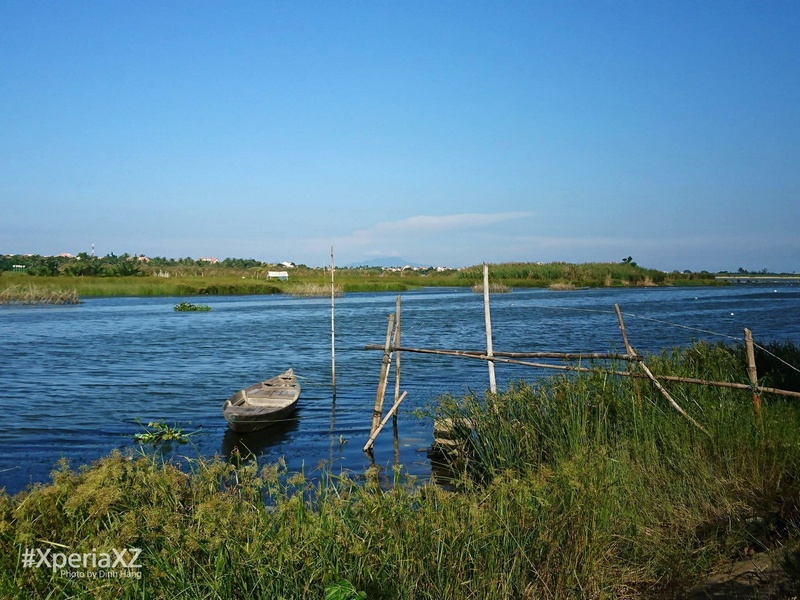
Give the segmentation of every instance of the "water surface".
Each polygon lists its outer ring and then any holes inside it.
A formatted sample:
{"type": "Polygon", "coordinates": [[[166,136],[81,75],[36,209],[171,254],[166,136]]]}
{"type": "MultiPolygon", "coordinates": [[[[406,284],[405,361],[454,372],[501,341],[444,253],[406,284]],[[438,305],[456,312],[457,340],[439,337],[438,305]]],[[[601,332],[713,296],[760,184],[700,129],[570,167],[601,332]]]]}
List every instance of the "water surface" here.
{"type": "MultiPolygon", "coordinates": [[[[46,481],[57,459],[67,456],[73,465],[89,463],[116,448],[137,447],[131,436],[143,429],[136,423],[162,419],[193,432],[191,445],[176,446],[170,451],[189,456],[225,455],[242,442],[268,462],[284,457],[289,467],[313,470],[323,463],[361,473],[370,461],[360,449],[368,438],[382,355],[363,346],[384,343],[388,316],[395,308],[396,293],[354,293],[336,299],[336,396],[331,391],[330,300],[274,296],[90,299],[74,307],[0,307],[0,486],[13,493],[33,482],[46,481]],[[222,402],[237,390],[291,368],[298,374],[303,389],[296,418],[262,433],[240,438],[228,430],[221,412],[222,402]],[[211,312],[181,314],[172,309],[180,300],[210,305],[211,312]]],[[[751,329],[757,342],[800,341],[800,287],[748,286],[717,288],[653,288],[584,290],[569,292],[518,289],[508,294],[491,295],[494,351],[608,351],[624,349],[613,305],[622,307],[631,344],[641,353],[703,340],[741,340],[744,326],[751,329]]],[[[432,423],[413,414],[443,394],[485,390],[488,384],[487,366],[482,362],[405,353],[402,357],[402,389],[409,393],[399,413],[399,461],[411,472],[425,477],[431,471],[426,452],[431,443],[432,423]]],[[[402,344],[411,347],[477,349],[486,347],[482,295],[461,288],[435,289],[402,293],[402,344]]],[[[501,390],[513,379],[542,377],[543,371],[498,364],[495,369],[501,390]]],[[[396,453],[390,426],[376,442],[374,460],[379,465],[392,465],[396,453]]]]}

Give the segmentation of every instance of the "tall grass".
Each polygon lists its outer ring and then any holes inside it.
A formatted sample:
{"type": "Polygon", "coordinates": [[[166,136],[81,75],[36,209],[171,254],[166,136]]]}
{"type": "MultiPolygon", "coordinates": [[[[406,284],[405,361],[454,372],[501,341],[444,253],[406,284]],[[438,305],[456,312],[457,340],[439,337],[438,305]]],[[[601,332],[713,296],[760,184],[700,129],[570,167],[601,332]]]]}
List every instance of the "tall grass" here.
{"type": "MultiPolygon", "coordinates": [[[[450,490],[404,476],[401,467],[388,472],[373,467],[361,476],[334,475],[326,469],[310,474],[288,472],[282,464],[197,459],[188,473],[149,455],[113,455],[75,471],[62,462],[53,473],[53,480],[12,497],[0,493],[0,596],[15,598],[45,597],[114,598],[322,598],[327,587],[364,591],[368,598],[619,598],[679,592],[717,562],[778,541],[788,545],[797,539],[800,479],[800,407],[794,402],[765,398],[762,421],[753,417],[747,392],[676,386],[671,390],[711,433],[710,437],[693,428],[644,383],[597,374],[550,378],[535,387],[520,382],[501,394],[442,398],[435,413],[470,422],[460,433],[469,451],[450,490]],[[43,568],[22,568],[24,549],[49,547],[74,552],[108,551],[112,548],[141,548],[142,579],[69,579],[43,568]]],[[[702,346],[693,360],[738,381],[741,367],[734,353],[702,346]]],[[[677,351],[651,360],[653,370],[672,372],[686,369],[687,356],[677,351]]]]}
{"type": "Polygon", "coordinates": [[[41,286],[30,283],[26,284],[12,285],[4,289],[0,290],[0,305],[15,304],[27,305],[50,304],[78,304],[80,300],[76,289],[65,289],[49,286],[41,286]]]}
{"type": "MultiPolygon", "coordinates": [[[[331,288],[330,284],[318,283],[300,283],[291,285],[287,288],[287,292],[293,296],[298,297],[330,297],[331,293],[331,288]]],[[[344,292],[341,286],[335,286],[333,291],[335,296],[342,296],[344,292]]]]}
{"type": "MultiPolygon", "coordinates": [[[[614,573],[626,587],[641,591],[691,581],[719,560],[735,556],[750,547],[762,549],[774,542],[779,531],[800,533],[800,444],[796,441],[800,423],[800,407],[796,401],[770,397],[762,419],[755,418],[748,392],[674,384],[670,392],[711,432],[709,437],[688,424],[649,384],[600,374],[555,377],[535,388],[521,382],[500,396],[451,398],[442,403],[440,414],[460,426],[454,435],[466,450],[460,467],[471,482],[490,488],[506,478],[530,482],[529,488],[547,505],[559,505],[558,516],[571,515],[569,526],[555,519],[549,530],[557,547],[578,553],[584,543],[587,554],[579,556],[580,578],[590,586],[614,573]]],[[[655,373],[697,375],[725,381],[746,380],[742,349],[700,344],[686,351],[667,352],[648,361],[655,373]]]]}
{"type": "MultiPolygon", "coordinates": [[[[587,263],[579,264],[556,262],[554,263],[507,263],[490,265],[490,274],[493,279],[513,287],[547,287],[554,284],[563,286],[588,287],[675,285],[712,285],[716,284],[713,273],[693,273],[689,274],[667,273],[653,269],[646,269],[635,265],[616,263],[587,263]]],[[[471,285],[477,285],[482,279],[482,265],[460,270],[455,277],[467,281],[471,285]]]]}

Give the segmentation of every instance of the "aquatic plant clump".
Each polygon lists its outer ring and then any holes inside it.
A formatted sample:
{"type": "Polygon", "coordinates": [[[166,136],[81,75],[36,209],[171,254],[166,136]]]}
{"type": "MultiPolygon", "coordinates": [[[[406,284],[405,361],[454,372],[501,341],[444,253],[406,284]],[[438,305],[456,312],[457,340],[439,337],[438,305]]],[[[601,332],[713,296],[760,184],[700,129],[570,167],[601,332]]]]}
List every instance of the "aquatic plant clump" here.
{"type": "Polygon", "coordinates": [[[186,302],[182,302],[175,305],[173,310],[180,312],[206,312],[211,311],[211,307],[202,304],[198,305],[186,302]]]}
{"type": "Polygon", "coordinates": [[[185,443],[189,441],[189,436],[197,432],[184,433],[182,429],[177,426],[170,426],[163,419],[156,422],[148,422],[146,426],[142,426],[144,431],[133,435],[136,441],[142,443],[176,442],[181,443],[185,443]]]}

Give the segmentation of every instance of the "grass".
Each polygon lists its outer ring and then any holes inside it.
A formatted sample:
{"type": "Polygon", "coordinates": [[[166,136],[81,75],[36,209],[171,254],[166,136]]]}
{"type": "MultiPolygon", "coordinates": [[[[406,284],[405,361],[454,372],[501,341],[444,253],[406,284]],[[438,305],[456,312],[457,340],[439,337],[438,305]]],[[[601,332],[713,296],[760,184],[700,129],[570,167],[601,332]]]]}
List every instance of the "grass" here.
{"type": "MultiPolygon", "coordinates": [[[[305,282],[305,283],[292,284],[287,290],[290,295],[297,297],[331,297],[331,288],[330,284],[305,282]]],[[[334,296],[342,296],[344,292],[341,286],[334,286],[334,296]]]]}
{"type": "Polygon", "coordinates": [[[40,286],[32,283],[12,285],[4,289],[0,290],[0,305],[16,304],[25,305],[60,304],[78,304],[80,300],[76,289],[65,289],[47,286],[40,286]]]}
{"type": "MultiPolygon", "coordinates": [[[[489,282],[489,293],[509,293],[511,290],[511,288],[501,283],[489,282]]],[[[481,284],[473,285],[471,288],[474,293],[484,293],[484,286],[481,282],[481,284]]]]}
{"type": "MultiPolygon", "coordinates": [[[[520,382],[501,394],[441,398],[433,414],[471,424],[459,432],[468,450],[448,489],[408,478],[399,467],[387,473],[373,467],[361,476],[335,475],[326,469],[311,474],[287,472],[283,464],[196,459],[188,472],[161,461],[156,453],[125,456],[116,452],[89,467],[71,469],[64,461],[57,466],[52,481],[11,497],[0,493],[0,596],[15,598],[174,598],[293,598],[352,597],[383,598],[619,598],[678,593],[721,561],[744,555],[750,549],[784,544],[796,561],[800,523],[800,406],[797,402],[765,397],[762,420],[754,418],[748,392],[674,385],[669,390],[712,434],[702,434],[671,409],[648,383],[595,374],[552,377],[534,386],[520,382]],[[49,547],[81,552],[141,547],[141,579],[69,579],[42,568],[21,568],[24,549],[49,547]]],[[[648,359],[654,372],[715,374],[733,381],[747,380],[738,348],[702,345],[648,359]]]]}
{"type": "MultiPolygon", "coordinates": [[[[0,290],[20,284],[32,284],[41,289],[74,289],[80,297],[115,296],[175,296],[291,293],[298,295],[330,296],[330,271],[301,267],[291,270],[289,281],[266,280],[263,268],[177,268],[146,270],[138,276],[74,276],[68,275],[44,276],[5,272],[0,279],[0,290]]],[[[611,287],[667,285],[719,285],[711,273],[666,273],[629,264],[607,263],[572,264],[568,263],[506,263],[490,265],[491,281],[500,290],[521,287],[547,287],[554,285],[563,289],[583,287],[611,287]]],[[[470,287],[482,285],[482,265],[464,269],[439,272],[433,269],[421,271],[392,271],[376,269],[341,269],[336,271],[336,287],[343,292],[403,291],[423,287],[470,287]]]]}

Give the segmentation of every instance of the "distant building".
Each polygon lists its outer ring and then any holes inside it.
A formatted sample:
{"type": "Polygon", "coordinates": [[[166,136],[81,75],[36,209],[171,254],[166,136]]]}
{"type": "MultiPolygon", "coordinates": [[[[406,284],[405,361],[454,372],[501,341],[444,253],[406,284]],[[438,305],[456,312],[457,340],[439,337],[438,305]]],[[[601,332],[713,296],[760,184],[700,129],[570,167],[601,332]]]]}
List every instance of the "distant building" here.
{"type": "Polygon", "coordinates": [[[277,279],[283,281],[288,280],[289,276],[288,271],[267,271],[267,279],[277,279]]]}
{"type": "Polygon", "coordinates": [[[294,268],[296,267],[295,263],[286,261],[282,262],[281,261],[280,265],[285,267],[286,268],[294,268]]]}
{"type": "Polygon", "coordinates": [[[203,258],[197,258],[198,262],[207,262],[211,264],[217,264],[220,262],[217,258],[213,257],[205,257],[203,258]]]}

